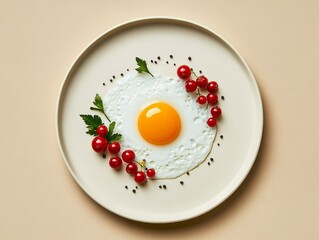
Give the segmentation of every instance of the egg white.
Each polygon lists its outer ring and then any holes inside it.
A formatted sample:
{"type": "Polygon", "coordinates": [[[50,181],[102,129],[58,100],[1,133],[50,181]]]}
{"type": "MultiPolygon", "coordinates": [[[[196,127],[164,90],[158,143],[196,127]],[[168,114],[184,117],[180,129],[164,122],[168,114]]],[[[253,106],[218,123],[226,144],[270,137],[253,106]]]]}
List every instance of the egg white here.
{"type": "Polygon", "coordinates": [[[197,97],[195,93],[191,94],[185,91],[184,82],[176,77],[176,78],[157,75],[153,77],[147,74],[140,74],[133,72],[113,83],[104,99],[104,107],[110,119],[116,122],[116,132],[122,133],[121,150],[131,149],[135,152],[137,160],[145,159],[148,168],[154,168],[156,172],[156,179],[175,178],[194,168],[204,161],[211,150],[214,139],[216,135],[216,127],[212,128],[205,123],[210,116],[209,110],[204,106],[200,106],[196,101],[197,97]],[[151,144],[144,140],[138,129],[138,117],[143,108],[154,102],[164,102],[171,105],[179,113],[182,125],[180,134],[174,141],[168,144],[159,146],[151,144]]]}

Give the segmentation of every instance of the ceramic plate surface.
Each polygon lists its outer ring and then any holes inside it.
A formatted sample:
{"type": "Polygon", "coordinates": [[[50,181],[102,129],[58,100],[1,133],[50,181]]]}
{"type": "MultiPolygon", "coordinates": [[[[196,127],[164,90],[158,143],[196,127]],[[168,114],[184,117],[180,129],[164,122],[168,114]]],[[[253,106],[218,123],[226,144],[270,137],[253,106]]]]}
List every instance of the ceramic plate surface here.
{"type": "Polygon", "coordinates": [[[78,58],[70,70],[62,86],[59,96],[57,110],[57,134],[62,155],[72,175],[84,191],[93,199],[108,210],[126,218],[138,221],[153,223],[165,223],[186,220],[200,215],[212,209],[221,203],[235,191],[248,174],[256,158],[262,136],[263,116],[261,97],[255,80],[249,68],[234,48],[219,36],[205,27],[184,20],[168,18],[148,18],[129,22],[116,27],[108,31],[91,44],[78,58]],[[219,96],[224,96],[224,100],[219,100],[219,105],[223,111],[223,116],[219,124],[216,138],[211,152],[206,160],[198,167],[176,179],[148,181],[146,185],[137,189],[135,195],[132,191],[136,185],[124,169],[120,172],[116,172],[108,166],[107,159],[98,156],[91,148],[92,136],[85,134],[86,128],[79,114],[94,114],[89,110],[96,92],[105,97],[111,84],[110,79],[115,75],[115,81],[121,77],[121,73],[127,74],[127,69],[132,72],[136,67],[135,56],[143,58],[149,62],[149,71],[175,77],[177,66],[184,64],[188,64],[197,71],[201,70],[209,79],[218,81],[220,87],[219,96]],[[157,56],[161,57],[157,64],[151,64],[149,60],[156,60],[157,56]],[[166,190],[159,188],[159,184],[168,186],[166,190]],[[182,186],[179,181],[185,182],[182,186]],[[172,60],[169,55],[174,55],[172,60]],[[192,60],[187,60],[190,55],[192,60]]]}

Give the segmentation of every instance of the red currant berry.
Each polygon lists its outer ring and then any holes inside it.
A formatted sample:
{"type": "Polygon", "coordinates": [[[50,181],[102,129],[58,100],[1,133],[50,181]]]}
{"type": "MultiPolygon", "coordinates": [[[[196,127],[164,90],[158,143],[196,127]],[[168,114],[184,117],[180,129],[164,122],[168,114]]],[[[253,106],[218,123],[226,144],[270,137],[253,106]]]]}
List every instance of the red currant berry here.
{"type": "Polygon", "coordinates": [[[99,136],[104,137],[106,136],[108,132],[108,128],[104,125],[100,125],[96,130],[96,132],[99,136]]]}
{"type": "Polygon", "coordinates": [[[207,86],[208,80],[205,76],[199,76],[198,78],[197,76],[196,82],[197,86],[201,88],[205,88],[207,86]]]}
{"type": "Polygon", "coordinates": [[[210,93],[207,95],[207,100],[209,104],[213,105],[217,103],[218,101],[218,96],[216,94],[210,93]]]}
{"type": "Polygon", "coordinates": [[[212,93],[217,91],[218,90],[218,86],[217,82],[213,81],[212,81],[207,84],[207,88],[208,92],[211,92],[212,93]]]}
{"type": "Polygon", "coordinates": [[[109,161],[109,164],[111,168],[117,169],[121,167],[122,165],[122,159],[119,157],[111,157],[109,161]]]}
{"type": "Polygon", "coordinates": [[[212,117],[208,119],[207,122],[208,126],[213,127],[217,125],[217,120],[214,118],[212,117]]]}
{"type": "Polygon", "coordinates": [[[146,174],[144,172],[140,171],[139,171],[135,174],[134,178],[135,182],[139,184],[141,184],[145,183],[146,179],[146,174]]]}
{"type": "Polygon", "coordinates": [[[207,100],[205,96],[200,95],[197,99],[197,102],[202,105],[205,104],[207,100]]]}
{"type": "Polygon", "coordinates": [[[100,153],[104,152],[107,148],[108,144],[107,140],[104,137],[99,136],[95,137],[92,141],[92,147],[94,151],[100,153]]]}
{"type": "Polygon", "coordinates": [[[108,145],[108,149],[111,154],[118,154],[120,150],[120,146],[119,142],[113,142],[108,145]]]}
{"type": "Polygon", "coordinates": [[[135,153],[131,150],[125,150],[122,154],[122,158],[124,162],[128,163],[132,163],[130,162],[134,161],[135,157],[135,153]]]}
{"type": "Polygon", "coordinates": [[[138,169],[137,165],[134,163],[129,163],[126,167],[126,172],[132,175],[135,175],[137,173],[138,169]]]}
{"type": "Polygon", "coordinates": [[[191,73],[191,70],[189,66],[185,65],[181,65],[177,70],[177,74],[181,79],[186,80],[190,77],[191,73]]]}
{"type": "Polygon", "coordinates": [[[152,168],[151,168],[147,170],[147,173],[146,173],[149,178],[153,178],[154,177],[156,173],[154,169],[152,168]]]}
{"type": "Polygon", "coordinates": [[[197,87],[197,85],[195,81],[193,80],[188,80],[187,82],[186,80],[185,87],[187,92],[192,92],[196,91],[197,87]]]}
{"type": "Polygon", "coordinates": [[[213,106],[215,107],[212,107],[211,111],[211,115],[215,118],[218,118],[222,113],[221,109],[217,106],[213,106]]]}

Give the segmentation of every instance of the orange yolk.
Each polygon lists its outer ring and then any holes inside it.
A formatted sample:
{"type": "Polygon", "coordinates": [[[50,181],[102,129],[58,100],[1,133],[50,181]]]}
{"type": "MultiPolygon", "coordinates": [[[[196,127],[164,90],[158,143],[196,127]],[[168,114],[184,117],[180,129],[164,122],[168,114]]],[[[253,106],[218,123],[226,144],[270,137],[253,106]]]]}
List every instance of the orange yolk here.
{"type": "Polygon", "coordinates": [[[179,115],[175,109],[171,106],[163,102],[157,102],[150,105],[143,109],[139,116],[138,121],[138,128],[140,133],[145,140],[151,144],[160,145],[168,144],[176,139],[180,132],[181,126],[181,121],[179,115]]]}

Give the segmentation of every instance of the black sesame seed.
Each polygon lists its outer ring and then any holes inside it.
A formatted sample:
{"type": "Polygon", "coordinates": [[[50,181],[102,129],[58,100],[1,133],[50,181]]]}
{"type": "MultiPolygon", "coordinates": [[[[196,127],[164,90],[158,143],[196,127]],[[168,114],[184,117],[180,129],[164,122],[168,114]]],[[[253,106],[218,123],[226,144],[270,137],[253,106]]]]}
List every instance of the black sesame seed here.
{"type": "Polygon", "coordinates": [[[184,182],[182,181],[179,182],[181,183],[179,184],[184,185],[184,182]]]}
{"type": "Polygon", "coordinates": [[[188,60],[191,61],[193,59],[190,57],[188,57],[188,60]]]}
{"type": "Polygon", "coordinates": [[[103,83],[103,86],[105,86],[105,83],[103,83]]]}
{"type": "Polygon", "coordinates": [[[199,73],[202,74],[202,70],[199,70],[199,73]]]}
{"type": "Polygon", "coordinates": [[[223,139],[223,135],[220,135],[220,138],[223,139]]]}
{"type": "Polygon", "coordinates": [[[221,146],[219,145],[221,144],[217,143],[218,146],[221,146]]]}
{"type": "Polygon", "coordinates": [[[135,195],[136,191],[134,188],[132,191],[135,195]]]}
{"type": "Polygon", "coordinates": [[[221,99],[224,100],[226,98],[223,96],[221,96],[221,99]]]}
{"type": "Polygon", "coordinates": [[[114,74],[113,76],[112,76],[114,80],[115,78],[114,74]]]}
{"type": "Polygon", "coordinates": [[[157,61],[154,61],[155,64],[157,64],[157,61]]]}
{"type": "Polygon", "coordinates": [[[102,157],[105,158],[106,158],[106,154],[103,154],[102,157]]]}
{"type": "Polygon", "coordinates": [[[187,171],[187,175],[190,175],[189,171],[188,173],[187,171]]]}
{"type": "Polygon", "coordinates": [[[120,74],[123,78],[124,74],[123,73],[120,74]]]}
{"type": "Polygon", "coordinates": [[[208,165],[210,165],[210,162],[208,162],[208,165]]]}
{"type": "Polygon", "coordinates": [[[172,59],[173,59],[173,55],[168,56],[172,59]]]}
{"type": "Polygon", "coordinates": [[[209,160],[213,162],[215,160],[213,158],[209,158],[211,159],[209,160]]]}
{"type": "Polygon", "coordinates": [[[151,63],[153,63],[153,60],[151,60],[151,63]]]}
{"type": "Polygon", "coordinates": [[[129,71],[129,69],[126,70],[129,71]]]}
{"type": "Polygon", "coordinates": [[[159,188],[162,189],[162,187],[163,186],[159,185],[159,188]]]}
{"type": "Polygon", "coordinates": [[[167,64],[170,64],[168,63],[170,62],[166,61],[167,64]]]}
{"type": "Polygon", "coordinates": [[[111,78],[110,80],[111,84],[113,81],[111,78]]]}
{"type": "Polygon", "coordinates": [[[125,189],[128,189],[128,186],[125,186],[125,189]]]}
{"type": "Polygon", "coordinates": [[[176,63],[172,64],[175,66],[176,66],[176,63]]]}
{"type": "Polygon", "coordinates": [[[166,189],[167,189],[166,185],[163,185],[163,188],[166,189]]]}
{"type": "Polygon", "coordinates": [[[161,59],[159,55],[157,58],[159,61],[161,59]]]}
{"type": "Polygon", "coordinates": [[[136,189],[138,189],[138,186],[135,186],[136,189]]]}

